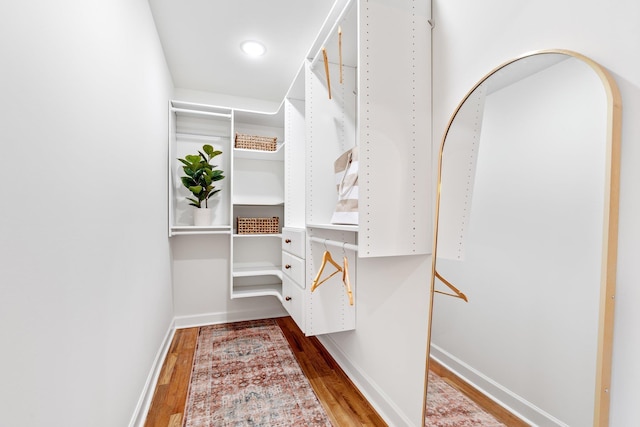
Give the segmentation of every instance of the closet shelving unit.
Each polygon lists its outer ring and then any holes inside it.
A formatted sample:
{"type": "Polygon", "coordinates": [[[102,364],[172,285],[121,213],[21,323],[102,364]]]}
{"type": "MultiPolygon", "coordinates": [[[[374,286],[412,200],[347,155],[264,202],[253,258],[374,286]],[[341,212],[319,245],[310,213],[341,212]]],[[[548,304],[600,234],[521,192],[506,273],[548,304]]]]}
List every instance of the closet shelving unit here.
{"type": "Polygon", "coordinates": [[[278,297],[282,302],[282,275],[280,249],[281,231],[284,221],[284,157],[285,153],[284,132],[284,116],[282,111],[272,114],[267,114],[258,112],[235,110],[233,121],[234,133],[277,137],[276,151],[265,151],[237,148],[233,148],[233,171],[232,214],[234,225],[231,242],[231,298],[255,297],[268,295],[278,297]],[[238,234],[237,223],[237,218],[279,218],[279,232],[267,234],[238,234]]]}
{"type": "MultiPolygon", "coordinates": [[[[427,4],[413,0],[344,0],[338,2],[291,88],[285,103],[287,138],[289,146],[286,155],[286,189],[287,230],[304,233],[306,274],[305,284],[285,279],[285,293],[292,295],[285,307],[307,336],[355,329],[357,302],[357,277],[370,275],[370,263],[364,258],[429,254],[431,229],[429,196],[431,165],[429,138],[429,52],[430,40],[427,4]],[[337,201],[334,161],[355,144],[359,149],[359,225],[331,224],[331,217],[337,201]],[[334,258],[348,257],[351,281],[356,303],[351,307],[338,274],[312,293],[309,286],[321,266],[324,250],[332,251],[334,258]],[[301,206],[300,194],[306,199],[301,206]]],[[[283,244],[283,252],[291,251],[283,244]]]]}
{"type": "Polygon", "coordinates": [[[427,4],[416,0],[339,0],[335,4],[308,57],[303,63],[278,113],[272,114],[173,101],[171,105],[170,136],[169,235],[190,234],[220,234],[229,236],[230,298],[269,296],[277,296],[307,336],[355,329],[358,276],[371,276],[372,263],[364,258],[428,254],[430,250],[431,212],[429,192],[431,171],[429,81],[430,35],[427,4]],[[207,141],[224,152],[219,163],[225,174],[213,226],[196,228],[192,226],[175,168],[182,149],[200,147],[207,141]],[[334,160],[357,144],[359,148],[359,225],[331,224],[331,217],[337,201],[334,160]],[[337,275],[314,292],[309,289],[327,246],[339,257],[348,256],[355,304],[351,306],[337,275]],[[234,148],[235,132],[278,137],[277,151],[267,152],[234,148]],[[237,234],[237,218],[268,218],[279,216],[279,234],[237,234]],[[326,69],[331,83],[331,98],[328,82],[326,69]]]}
{"type": "Polygon", "coordinates": [[[218,234],[229,236],[231,285],[230,298],[238,298],[271,295],[282,300],[281,233],[259,234],[238,234],[237,218],[264,218],[279,217],[280,230],[284,222],[284,158],[285,154],[283,113],[270,114],[173,100],[169,104],[169,236],[218,234]],[[207,143],[222,151],[222,155],[215,158],[214,163],[224,171],[225,179],[215,185],[223,190],[208,202],[214,210],[214,220],[211,226],[194,226],[192,212],[194,208],[188,205],[188,192],[182,185],[180,178],[183,174],[178,158],[197,153],[207,143]],[[234,148],[234,141],[236,132],[278,137],[276,151],[265,151],[234,148]]]}

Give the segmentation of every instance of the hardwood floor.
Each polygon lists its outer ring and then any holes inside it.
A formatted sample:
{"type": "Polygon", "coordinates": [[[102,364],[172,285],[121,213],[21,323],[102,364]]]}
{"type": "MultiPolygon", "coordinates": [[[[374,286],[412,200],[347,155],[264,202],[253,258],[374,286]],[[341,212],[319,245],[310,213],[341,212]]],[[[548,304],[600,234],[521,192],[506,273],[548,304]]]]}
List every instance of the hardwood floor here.
{"type": "Polygon", "coordinates": [[[181,427],[189,383],[191,370],[199,328],[176,329],[171,346],[164,361],[147,418],[145,422],[145,427],[181,427]]]}
{"type": "MultiPolygon", "coordinates": [[[[325,349],[315,337],[305,337],[293,320],[289,317],[275,319],[285,335],[298,362],[311,384],[333,425],[337,427],[364,426],[387,426],[383,419],[379,416],[325,349]]],[[[199,328],[177,329],[162,368],[159,379],[144,427],[181,427],[190,378],[191,369],[199,328]]]]}
{"type": "Polygon", "coordinates": [[[429,369],[440,377],[454,388],[471,399],[486,412],[492,415],[499,421],[510,427],[530,427],[529,424],[523,421],[479,391],[474,387],[462,379],[432,358],[429,359],[429,369]]]}

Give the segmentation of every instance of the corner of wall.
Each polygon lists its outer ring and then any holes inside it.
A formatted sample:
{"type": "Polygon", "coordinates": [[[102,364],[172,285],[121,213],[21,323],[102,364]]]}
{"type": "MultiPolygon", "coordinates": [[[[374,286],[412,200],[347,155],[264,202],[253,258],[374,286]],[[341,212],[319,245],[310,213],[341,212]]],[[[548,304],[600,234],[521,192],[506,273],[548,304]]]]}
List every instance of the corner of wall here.
{"type": "Polygon", "coordinates": [[[170,323],[167,331],[153,362],[141,394],[130,421],[129,427],[143,427],[154,393],[156,385],[158,381],[163,364],[170,347],[176,328],[176,323],[174,318],[170,323]]]}

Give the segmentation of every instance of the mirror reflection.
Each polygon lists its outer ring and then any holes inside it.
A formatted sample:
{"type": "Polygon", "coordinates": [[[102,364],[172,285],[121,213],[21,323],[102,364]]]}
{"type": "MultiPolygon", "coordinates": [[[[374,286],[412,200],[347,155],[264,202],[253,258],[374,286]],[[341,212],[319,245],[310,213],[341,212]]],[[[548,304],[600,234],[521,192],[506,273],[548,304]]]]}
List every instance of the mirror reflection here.
{"type": "MultiPolygon", "coordinates": [[[[507,425],[575,426],[606,425],[608,390],[611,318],[610,307],[601,305],[615,285],[610,273],[615,270],[615,256],[606,250],[617,235],[610,212],[617,214],[617,159],[612,157],[612,127],[618,119],[611,94],[616,92],[603,69],[582,56],[562,51],[548,51],[522,57],[495,70],[469,93],[454,115],[442,144],[432,298],[429,388],[426,407],[426,425],[431,412],[453,411],[450,400],[443,403],[441,377],[467,387],[489,406],[477,413],[496,411],[495,416],[507,425]]],[[[502,425],[491,417],[481,425],[502,425]]]]}

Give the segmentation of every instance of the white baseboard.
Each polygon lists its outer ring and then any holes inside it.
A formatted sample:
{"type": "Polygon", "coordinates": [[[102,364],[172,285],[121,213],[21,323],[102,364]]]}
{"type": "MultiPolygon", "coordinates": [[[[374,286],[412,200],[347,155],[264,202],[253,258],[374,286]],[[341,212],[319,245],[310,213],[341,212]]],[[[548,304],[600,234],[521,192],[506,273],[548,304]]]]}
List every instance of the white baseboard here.
{"type": "Polygon", "coordinates": [[[139,427],[143,426],[150,407],[151,403],[164,361],[169,350],[176,328],[173,320],[169,326],[164,338],[154,360],[140,397],[137,404],[128,427],[139,427]]]}
{"type": "Polygon", "coordinates": [[[500,384],[470,366],[449,353],[443,350],[436,345],[432,344],[430,352],[431,357],[451,371],[459,377],[508,410],[528,423],[535,426],[562,427],[569,427],[569,426],[500,384]]]}
{"type": "Polygon", "coordinates": [[[174,319],[175,328],[178,329],[216,324],[227,323],[241,321],[263,319],[287,316],[289,314],[282,308],[263,310],[248,310],[229,312],[208,313],[195,315],[183,316],[176,316],[174,319]]]}
{"type": "Polygon", "coordinates": [[[412,427],[414,426],[405,414],[400,410],[374,381],[355,364],[354,364],[329,335],[320,335],[316,337],[328,351],[351,380],[378,413],[390,427],[412,427]]]}

